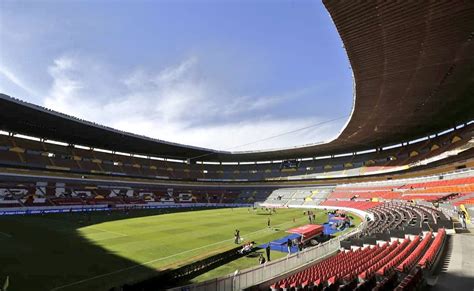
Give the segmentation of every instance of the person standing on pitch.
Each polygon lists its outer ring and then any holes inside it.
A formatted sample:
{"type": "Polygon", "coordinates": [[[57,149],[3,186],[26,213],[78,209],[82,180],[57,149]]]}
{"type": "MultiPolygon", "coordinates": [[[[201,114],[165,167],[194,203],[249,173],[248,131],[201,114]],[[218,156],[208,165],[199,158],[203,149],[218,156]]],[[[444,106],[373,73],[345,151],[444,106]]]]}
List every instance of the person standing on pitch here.
{"type": "Polygon", "coordinates": [[[269,242],[266,247],[265,249],[266,251],[267,261],[270,262],[270,242],[269,242]]]}
{"type": "Polygon", "coordinates": [[[234,234],[235,240],[235,244],[239,244],[240,238],[240,231],[237,229],[236,229],[234,234]]]}
{"type": "Polygon", "coordinates": [[[272,227],[271,226],[271,222],[270,217],[268,217],[267,224],[268,228],[272,227]]]}

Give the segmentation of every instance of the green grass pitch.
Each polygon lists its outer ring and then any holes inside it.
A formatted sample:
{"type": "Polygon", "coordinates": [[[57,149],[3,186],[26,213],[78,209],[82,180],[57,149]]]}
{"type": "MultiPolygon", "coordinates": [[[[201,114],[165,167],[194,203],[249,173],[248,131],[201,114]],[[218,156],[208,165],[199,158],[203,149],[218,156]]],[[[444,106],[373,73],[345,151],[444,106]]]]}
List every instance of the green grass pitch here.
{"type": "MultiPolygon", "coordinates": [[[[240,229],[242,237],[246,240],[254,240],[259,244],[284,236],[287,229],[308,223],[302,209],[279,209],[276,214],[270,216],[262,210],[255,212],[246,208],[235,209],[213,209],[166,213],[161,210],[135,210],[127,214],[123,212],[100,212],[89,214],[53,214],[33,216],[20,216],[0,217],[0,284],[7,275],[11,277],[9,291],[24,290],[108,290],[112,287],[128,282],[138,281],[154,275],[160,270],[177,267],[194,261],[235,247],[233,236],[235,228],[240,229]],[[271,218],[272,229],[267,227],[267,217],[271,218]]],[[[237,269],[243,269],[257,264],[256,258],[242,258],[197,277],[194,281],[200,281],[230,273],[237,269]]],[[[325,221],[327,216],[322,212],[317,212],[317,221],[321,223],[325,221]]],[[[284,255],[283,253],[271,252],[275,259],[284,255]]]]}

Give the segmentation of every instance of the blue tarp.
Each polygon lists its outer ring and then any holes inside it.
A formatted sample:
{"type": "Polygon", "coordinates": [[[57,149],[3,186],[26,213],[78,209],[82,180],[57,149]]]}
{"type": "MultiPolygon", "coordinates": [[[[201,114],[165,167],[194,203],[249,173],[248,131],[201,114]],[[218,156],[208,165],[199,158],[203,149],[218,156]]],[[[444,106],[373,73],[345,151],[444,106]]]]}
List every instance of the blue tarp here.
{"type": "Polygon", "coordinates": [[[324,229],[324,234],[327,235],[331,235],[340,231],[340,230],[336,229],[338,228],[333,229],[329,223],[325,223],[324,225],[323,223],[324,229]]]}
{"type": "MultiPolygon", "coordinates": [[[[273,250],[287,253],[288,252],[287,243],[288,239],[295,240],[293,239],[297,238],[301,236],[298,234],[291,234],[289,235],[281,238],[270,242],[270,249],[273,250]]],[[[328,216],[328,222],[324,223],[323,226],[324,228],[323,233],[326,235],[331,235],[340,231],[344,230],[345,229],[340,230],[336,228],[331,228],[331,224],[335,222],[339,222],[341,221],[335,219],[331,220],[332,219],[334,215],[330,214],[328,216]]],[[[293,246],[291,249],[291,253],[294,253],[298,251],[298,250],[297,246],[293,246]]],[[[260,248],[265,249],[267,246],[267,244],[263,244],[258,246],[260,248]]]]}
{"type": "Polygon", "coordinates": [[[285,244],[285,246],[289,238],[291,240],[301,237],[300,236],[299,234],[291,234],[289,235],[284,237],[280,239],[272,241],[271,243],[274,244],[285,244]]]}
{"type": "MultiPolygon", "coordinates": [[[[291,234],[289,235],[274,241],[270,242],[270,249],[276,251],[285,252],[283,253],[288,253],[288,249],[287,244],[288,239],[293,240],[300,237],[300,235],[298,234],[291,234]]],[[[294,253],[298,251],[298,250],[297,246],[293,246],[291,249],[291,253],[294,253]]],[[[264,249],[266,248],[268,244],[263,244],[258,246],[260,248],[264,249]]]]}

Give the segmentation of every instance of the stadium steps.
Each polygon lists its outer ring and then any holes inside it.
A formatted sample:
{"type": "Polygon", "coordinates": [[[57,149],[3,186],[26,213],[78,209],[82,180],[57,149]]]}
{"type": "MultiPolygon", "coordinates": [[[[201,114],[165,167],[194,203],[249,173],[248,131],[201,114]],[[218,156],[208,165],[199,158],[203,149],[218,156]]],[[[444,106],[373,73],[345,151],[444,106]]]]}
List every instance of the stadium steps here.
{"type": "Polygon", "coordinates": [[[296,192],[295,190],[286,202],[285,202],[283,206],[288,206],[292,201],[298,192],[297,189],[296,192]]]}

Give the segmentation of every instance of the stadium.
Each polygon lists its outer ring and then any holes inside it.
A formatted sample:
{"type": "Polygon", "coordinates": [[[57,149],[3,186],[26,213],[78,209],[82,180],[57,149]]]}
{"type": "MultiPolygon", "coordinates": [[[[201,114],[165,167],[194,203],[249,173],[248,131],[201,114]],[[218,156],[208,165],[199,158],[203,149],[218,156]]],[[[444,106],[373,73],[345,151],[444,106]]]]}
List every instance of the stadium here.
{"type": "Polygon", "coordinates": [[[353,74],[353,106],[349,119],[335,139],[326,142],[268,150],[226,151],[166,141],[114,128],[79,118],[32,103],[6,92],[0,93],[0,286],[2,291],[29,290],[392,290],[472,290],[474,283],[474,95],[474,1],[322,1],[341,39],[353,74]]]}

